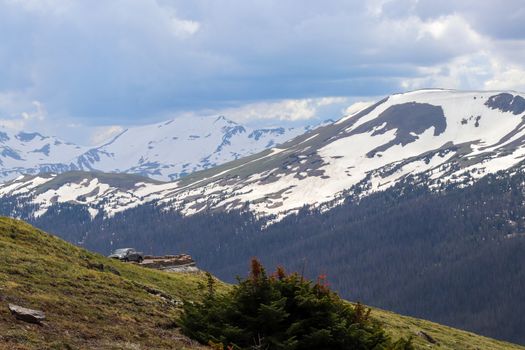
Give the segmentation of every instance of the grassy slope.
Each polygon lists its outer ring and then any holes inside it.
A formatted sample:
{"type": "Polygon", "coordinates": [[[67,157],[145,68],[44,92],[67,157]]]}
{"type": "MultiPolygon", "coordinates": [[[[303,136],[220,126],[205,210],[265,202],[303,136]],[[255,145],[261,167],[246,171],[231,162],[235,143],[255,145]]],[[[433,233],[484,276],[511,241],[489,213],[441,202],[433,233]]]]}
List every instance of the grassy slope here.
{"type": "MultiPolygon", "coordinates": [[[[184,337],[172,326],[180,310],[170,299],[178,300],[198,298],[200,293],[199,284],[204,282],[203,274],[171,274],[113,261],[76,247],[19,221],[0,217],[0,349],[158,349],[201,348],[184,337]],[[27,324],[13,318],[6,307],[9,302],[45,311],[48,319],[43,326],[27,324]],[[104,263],[103,272],[88,265],[104,263]],[[118,270],[121,277],[108,270],[110,266],[118,270]]],[[[497,341],[429,322],[374,309],[372,315],[382,321],[394,337],[414,335],[422,329],[438,341],[440,345],[433,345],[416,336],[414,340],[418,349],[525,349],[521,347],[497,341]]]]}
{"type": "Polygon", "coordinates": [[[525,349],[524,347],[509,343],[488,338],[472,333],[445,326],[432,322],[415,318],[404,316],[383,310],[372,308],[372,316],[383,324],[389,333],[395,339],[402,337],[409,338],[411,335],[416,349],[465,350],[465,349],[480,350],[525,349]],[[431,336],[438,343],[432,344],[416,334],[422,331],[431,336]]]}
{"type": "Polygon", "coordinates": [[[169,274],[114,261],[73,246],[53,236],[45,234],[22,222],[0,217],[0,349],[66,349],[71,348],[94,349],[153,349],[192,348],[170,325],[180,310],[164,298],[155,294],[152,289],[160,290],[176,299],[198,295],[198,283],[204,280],[202,275],[169,274]],[[48,320],[44,326],[29,325],[13,319],[7,308],[8,302],[45,311],[48,320]],[[88,268],[88,264],[104,263],[104,271],[88,268]],[[108,265],[120,271],[121,277],[107,270],[108,265]]]}

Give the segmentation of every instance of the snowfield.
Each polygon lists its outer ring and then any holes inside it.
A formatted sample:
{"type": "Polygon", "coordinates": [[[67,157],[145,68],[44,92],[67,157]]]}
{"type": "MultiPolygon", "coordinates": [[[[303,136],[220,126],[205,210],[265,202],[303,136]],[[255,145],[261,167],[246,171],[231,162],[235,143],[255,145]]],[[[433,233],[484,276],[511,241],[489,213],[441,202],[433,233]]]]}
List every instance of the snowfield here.
{"type": "Polygon", "coordinates": [[[96,171],[137,174],[159,180],[168,181],[177,179],[193,172],[206,169],[265,150],[286,141],[307,131],[311,127],[297,128],[277,128],[254,129],[236,123],[222,116],[220,117],[205,117],[179,118],[156,124],[128,128],[118,135],[96,147],[85,147],[66,142],[55,137],[44,136],[38,133],[18,132],[6,129],[0,129],[0,180],[7,181],[15,178],[22,174],[61,173],[69,171],[96,171]]]}

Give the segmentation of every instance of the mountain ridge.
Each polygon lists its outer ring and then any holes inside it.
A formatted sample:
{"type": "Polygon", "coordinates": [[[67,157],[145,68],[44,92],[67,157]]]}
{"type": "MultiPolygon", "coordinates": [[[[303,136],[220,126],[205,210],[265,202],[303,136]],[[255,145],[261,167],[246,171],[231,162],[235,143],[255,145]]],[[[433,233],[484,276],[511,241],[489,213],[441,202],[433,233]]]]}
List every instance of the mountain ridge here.
{"type": "Polygon", "coordinates": [[[31,133],[6,129],[0,132],[0,180],[10,180],[22,174],[37,175],[41,173],[60,173],[70,171],[93,171],[131,173],[166,181],[177,179],[195,171],[209,168],[225,162],[255,153],[285,141],[315,126],[288,128],[281,127],[269,128],[253,128],[236,123],[222,116],[216,118],[208,117],[177,118],[154,124],[126,128],[117,135],[93,147],[82,146],[64,141],[56,137],[44,136],[36,131],[31,133]]]}
{"type": "Polygon", "coordinates": [[[80,179],[61,192],[50,192],[45,196],[32,196],[30,189],[36,189],[47,179],[22,178],[0,186],[0,196],[22,196],[44,210],[54,202],[75,201],[108,216],[120,211],[147,203],[157,203],[187,215],[206,210],[226,210],[246,208],[260,216],[281,218],[297,211],[304,206],[328,206],[337,204],[338,199],[350,195],[364,196],[390,187],[410,176],[437,190],[449,184],[462,186],[472,184],[484,175],[510,169],[520,163],[525,154],[525,103],[524,97],[504,91],[492,92],[469,92],[431,89],[392,95],[333,123],[316,128],[272,148],[201,171],[190,174],[175,182],[153,184],[137,181],[133,188],[120,189],[106,184],[80,179]],[[93,196],[91,201],[76,200],[96,190],[99,194],[93,196]]]}

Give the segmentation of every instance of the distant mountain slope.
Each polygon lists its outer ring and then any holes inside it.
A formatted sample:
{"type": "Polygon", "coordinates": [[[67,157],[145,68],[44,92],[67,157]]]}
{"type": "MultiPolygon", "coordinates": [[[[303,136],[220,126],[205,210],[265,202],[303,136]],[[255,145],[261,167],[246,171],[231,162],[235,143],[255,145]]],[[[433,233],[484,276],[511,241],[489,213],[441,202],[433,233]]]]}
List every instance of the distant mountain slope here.
{"type": "Polygon", "coordinates": [[[5,129],[0,131],[0,180],[9,180],[24,174],[35,175],[43,173],[57,173],[82,170],[137,174],[160,180],[174,180],[196,171],[210,168],[223,163],[256,153],[286,141],[307,131],[311,127],[297,128],[286,128],[280,127],[256,129],[241,125],[221,116],[216,118],[206,117],[179,118],[156,124],[128,128],[115,137],[100,146],[91,148],[65,142],[57,138],[44,136],[38,133],[15,132],[5,129]]]}
{"type": "Polygon", "coordinates": [[[210,171],[195,173],[179,182],[176,194],[171,195],[175,207],[189,213],[207,208],[239,208],[248,202],[251,210],[261,215],[282,215],[295,211],[306,205],[318,206],[350,193],[369,194],[392,186],[407,176],[418,175],[428,186],[436,188],[447,182],[469,184],[487,174],[510,168],[519,163],[525,155],[525,98],[514,92],[464,92],[448,90],[421,90],[391,96],[361,111],[333,123],[309,132],[270,150],[217,167],[210,171]],[[198,194],[198,198],[188,202],[186,198],[193,198],[198,194]]]}
{"type": "Polygon", "coordinates": [[[44,136],[38,133],[33,133],[19,132],[3,128],[0,128],[0,180],[11,179],[23,174],[52,173],[59,173],[75,169],[74,165],[70,164],[68,161],[87,151],[88,148],[69,143],[55,137],[44,136]]]}
{"type": "MultiPolygon", "coordinates": [[[[338,199],[350,194],[362,196],[389,188],[408,176],[414,176],[429,187],[436,189],[448,183],[469,185],[484,175],[511,168],[520,162],[525,155],[525,99],[516,92],[464,92],[449,90],[421,90],[391,96],[361,111],[333,123],[314,129],[271,149],[199,172],[193,173],[173,183],[156,184],[137,181],[135,185],[123,190],[113,187],[95,179],[88,181],[81,176],[64,187],[43,191],[40,187],[52,177],[21,178],[0,187],[0,196],[21,196],[38,207],[41,213],[54,202],[74,201],[108,215],[149,202],[166,204],[186,215],[210,209],[226,210],[248,208],[259,216],[275,215],[280,218],[295,212],[304,206],[334,206],[338,199]]],[[[208,158],[205,162],[218,163],[242,153],[233,146],[223,142],[216,158],[208,158]]],[[[118,150],[110,151],[112,143],[98,151],[95,164],[107,164],[103,154],[117,156],[118,150]]],[[[224,124],[220,130],[230,130],[225,135],[238,135],[240,128],[223,119],[217,119],[214,123],[224,124]]],[[[185,137],[189,137],[197,131],[188,130],[185,137]]],[[[186,152],[190,154],[194,150],[190,145],[186,152]]],[[[170,125],[157,125],[159,130],[170,125]]]]}
{"type": "MultiPolygon", "coordinates": [[[[206,280],[202,274],[176,274],[147,269],[131,264],[124,264],[74,246],[19,221],[0,217],[0,349],[18,350],[51,349],[205,349],[180,334],[176,328],[175,320],[180,313],[180,307],[176,302],[199,299],[204,291],[198,285],[206,280]],[[47,318],[43,326],[29,324],[16,320],[7,309],[7,303],[14,303],[44,311],[47,318]]],[[[384,323],[386,330],[395,337],[414,337],[415,349],[489,349],[493,350],[514,349],[525,349],[520,346],[498,341],[426,321],[402,316],[382,310],[373,309],[371,316],[384,323]],[[418,336],[422,331],[438,343],[433,344],[422,336],[418,336]]],[[[222,290],[230,287],[219,282],[217,286],[222,290]]]]}
{"type": "Polygon", "coordinates": [[[202,117],[180,118],[157,124],[131,128],[127,129],[110,141],[101,146],[90,150],[77,158],[74,162],[79,170],[95,170],[109,172],[120,172],[137,174],[160,180],[174,180],[196,171],[202,170],[256,153],[286,141],[307,131],[311,127],[301,128],[285,128],[281,127],[260,129],[256,129],[241,125],[222,116],[215,118],[202,117]]]}

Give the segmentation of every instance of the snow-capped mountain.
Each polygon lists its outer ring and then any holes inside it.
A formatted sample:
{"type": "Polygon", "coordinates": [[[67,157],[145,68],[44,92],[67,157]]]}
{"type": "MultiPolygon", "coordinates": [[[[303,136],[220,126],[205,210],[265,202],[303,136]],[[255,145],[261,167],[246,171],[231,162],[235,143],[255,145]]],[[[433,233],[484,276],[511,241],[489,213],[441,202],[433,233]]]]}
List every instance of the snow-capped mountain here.
{"type": "Polygon", "coordinates": [[[216,118],[202,117],[180,118],[157,124],[137,127],[127,129],[111,140],[101,146],[89,150],[73,161],[77,169],[89,171],[94,170],[109,172],[116,172],[137,174],[160,180],[175,180],[196,171],[207,169],[232,160],[256,153],[286,141],[307,131],[311,127],[297,128],[278,128],[255,129],[244,126],[220,116],[216,118]]]}
{"type": "Polygon", "coordinates": [[[160,180],[174,180],[196,171],[205,169],[258,152],[288,140],[307,131],[311,127],[291,128],[280,127],[256,129],[241,125],[222,116],[215,118],[209,117],[179,118],[156,124],[128,128],[115,137],[97,147],[89,148],[66,142],[55,137],[47,137],[37,133],[15,132],[4,129],[0,131],[0,180],[6,181],[23,174],[58,173],[81,170],[137,174],[160,180]]]}
{"type": "Polygon", "coordinates": [[[525,155],[525,98],[517,92],[464,92],[449,90],[421,90],[387,97],[371,106],[331,124],[317,128],[271,149],[203,171],[191,174],[178,181],[166,183],[158,183],[141,179],[128,180],[124,187],[110,175],[77,173],[73,175],[24,177],[0,187],[0,195],[24,198],[37,207],[35,214],[40,215],[55,203],[72,202],[89,207],[92,215],[103,213],[110,216],[119,211],[150,202],[164,205],[188,215],[208,209],[220,209],[225,210],[247,208],[261,216],[275,215],[281,217],[304,206],[336,205],[339,199],[352,194],[361,196],[388,188],[409,177],[432,188],[438,189],[447,184],[467,186],[486,174],[515,169],[522,166],[525,155]]]}
{"type": "Polygon", "coordinates": [[[39,133],[33,132],[29,133],[16,131],[5,128],[0,128],[0,180],[13,179],[21,174],[58,173],[74,169],[68,161],[82,154],[88,150],[87,148],[67,142],[55,137],[44,136],[39,133]]]}

